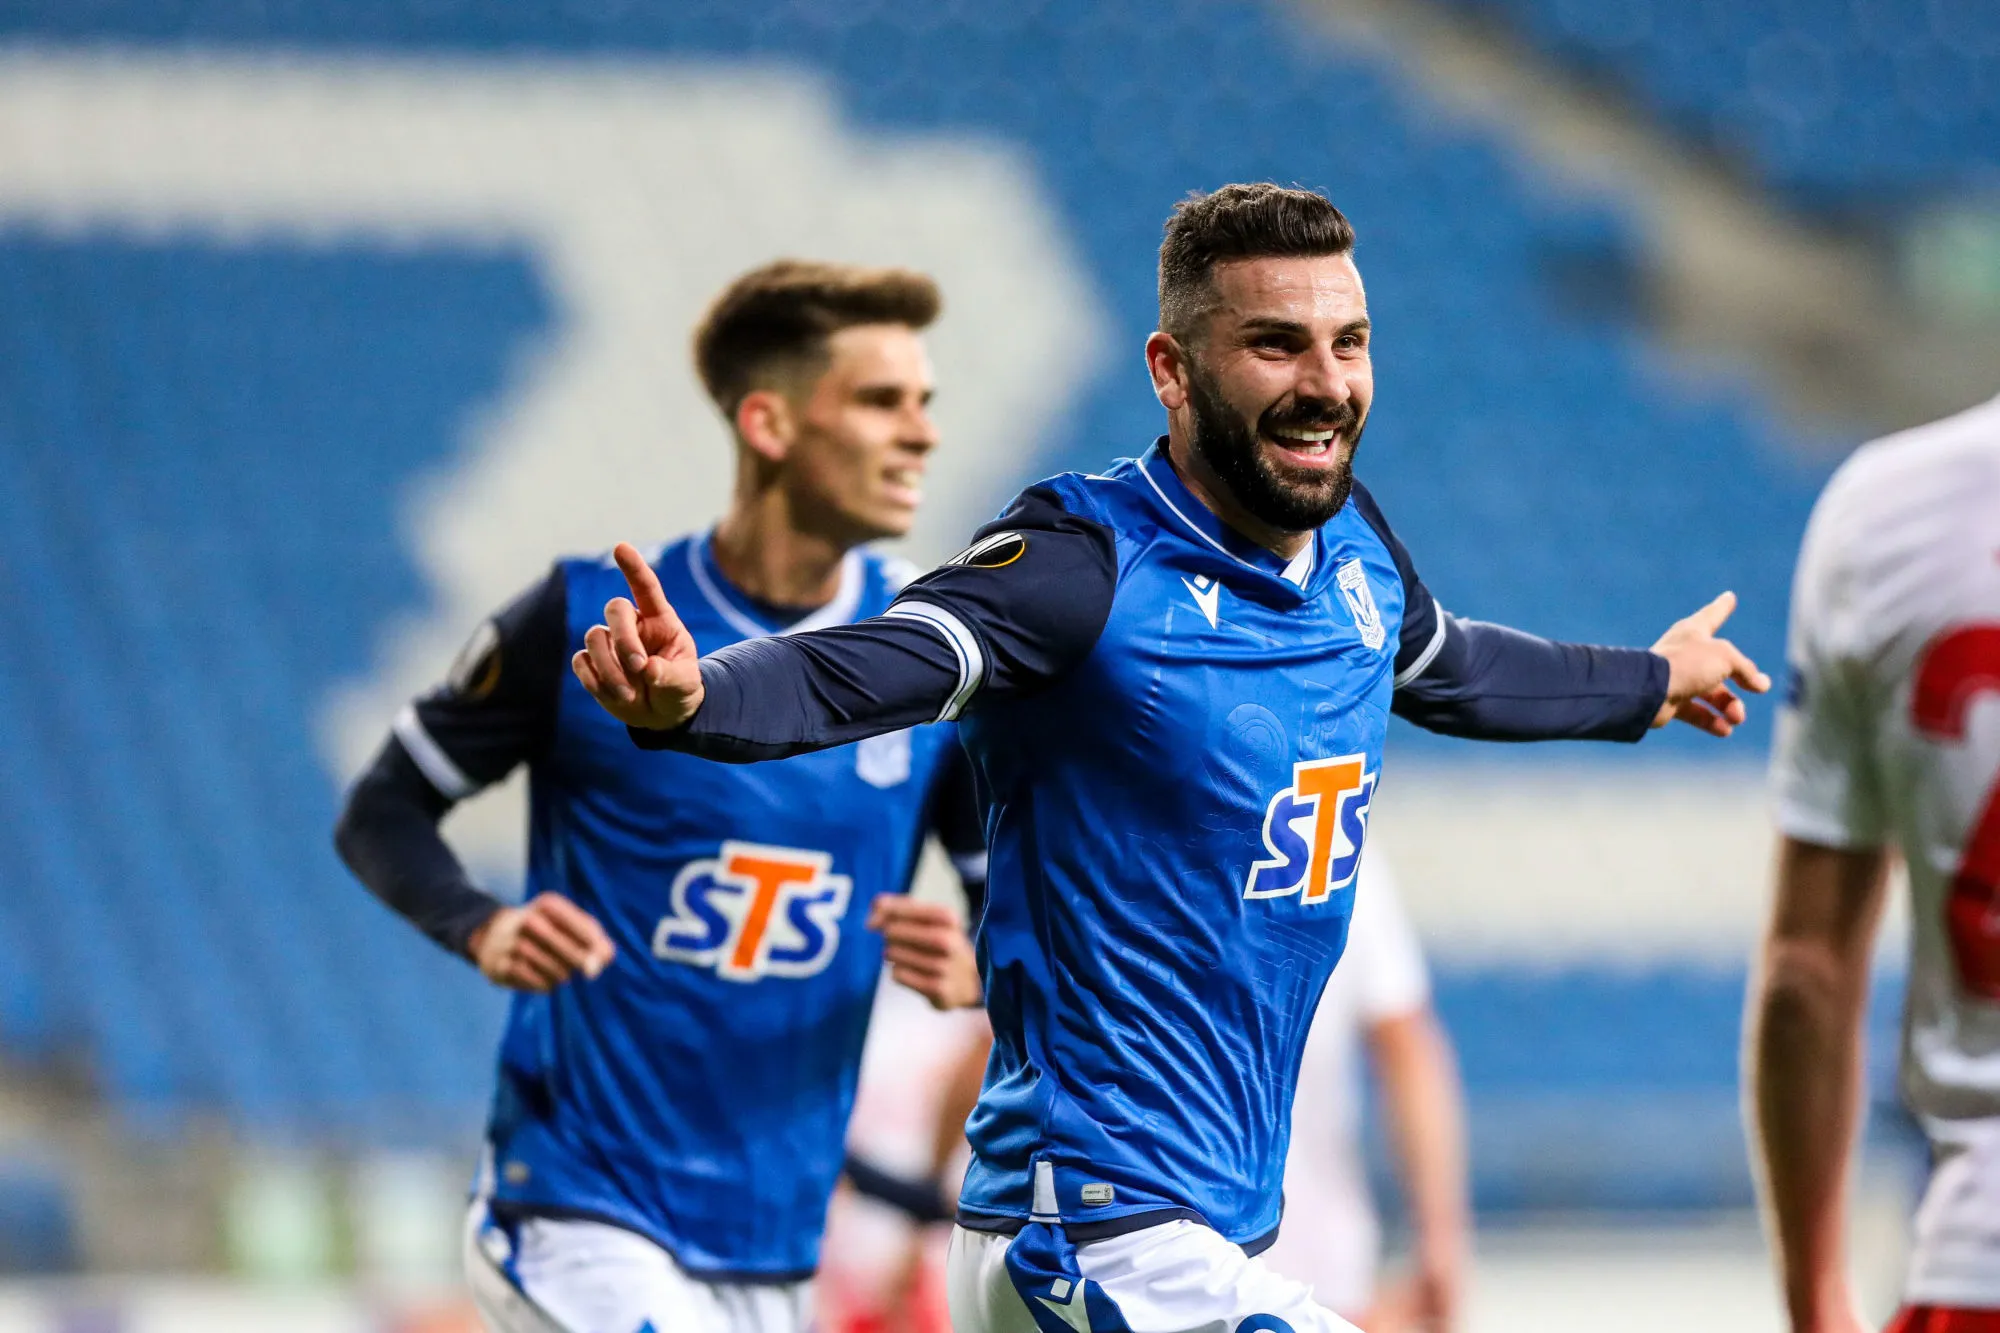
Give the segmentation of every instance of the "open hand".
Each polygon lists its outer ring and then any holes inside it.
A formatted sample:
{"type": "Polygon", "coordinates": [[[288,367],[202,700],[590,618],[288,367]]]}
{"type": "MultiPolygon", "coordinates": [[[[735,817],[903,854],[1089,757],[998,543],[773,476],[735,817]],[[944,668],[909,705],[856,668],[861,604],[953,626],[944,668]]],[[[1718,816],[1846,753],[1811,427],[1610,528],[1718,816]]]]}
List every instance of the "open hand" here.
{"type": "Polygon", "coordinates": [[[502,907],[473,933],[468,943],[468,952],[486,978],[506,988],[539,993],[549,991],[580,973],[593,980],[614,960],[616,949],[598,921],[559,893],[543,893],[523,905],[502,907]]]}
{"type": "Polygon", "coordinates": [[[893,979],[926,997],[937,1010],[978,1006],[984,998],[974,951],[956,914],[944,904],[918,901],[902,895],[885,895],[875,898],[867,924],[884,935],[886,957],[893,979]]]}
{"type": "Polygon", "coordinates": [[[695,643],[666,598],[657,576],[633,545],[620,542],[613,555],[631,590],[632,598],[613,598],[604,608],[605,622],[586,631],[584,649],[574,654],[571,667],[586,690],[612,715],[631,726],[668,731],[685,724],[700,706],[703,692],[695,643]]]}
{"type": "Polygon", "coordinates": [[[1716,632],[1736,608],[1735,593],[1727,591],[1690,616],[1674,624],[1651,648],[1669,662],[1670,672],[1667,695],[1652,724],[1656,728],[1676,719],[1719,737],[1727,737],[1747,716],[1744,702],[1731,687],[1732,682],[1751,692],[1764,693],[1770,688],[1770,678],[1728,640],[1716,637],[1716,632]]]}

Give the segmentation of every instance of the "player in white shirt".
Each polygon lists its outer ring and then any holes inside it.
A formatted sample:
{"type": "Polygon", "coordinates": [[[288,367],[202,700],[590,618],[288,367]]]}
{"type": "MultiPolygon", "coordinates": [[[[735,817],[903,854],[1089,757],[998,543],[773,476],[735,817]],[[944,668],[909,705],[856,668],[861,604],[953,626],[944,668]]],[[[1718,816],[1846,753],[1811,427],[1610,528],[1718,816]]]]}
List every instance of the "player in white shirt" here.
{"type": "Polygon", "coordinates": [[[1837,472],[1817,504],[1799,560],[1790,631],[1791,698],[1781,721],[1773,772],[1781,845],[1776,899],[1751,997],[1749,1074],[1764,1193],[1795,1333],[1853,1333],[1863,1327],[1847,1285],[1842,1247],[1849,1161],[1860,1103],[1860,1039],[1872,943],[1893,850],[1907,862],[1914,912],[1902,1062],[1903,1094],[1933,1143],[1934,1171],[1915,1221],[1915,1244],[1897,1333],[2000,1333],[2000,398],[1966,413],[1865,446],[1837,472]]]}
{"type": "Polygon", "coordinates": [[[1323,994],[1302,1057],[1284,1185],[1285,1209],[1278,1240],[1261,1256],[1268,1268],[1313,1286],[1315,1299],[1373,1333],[1415,1329],[1443,1333],[1456,1327],[1470,1245],[1462,1102],[1451,1049],[1431,1009],[1429,979],[1421,949],[1397,894],[1395,879],[1380,852],[1372,849],[1363,862],[1347,948],[1323,994]],[[1379,1292],[1380,1228],[1363,1158],[1360,1054],[1364,1046],[1381,1088],[1383,1115],[1396,1145],[1413,1224],[1413,1272],[1408,1281],[1379,1292]]]}

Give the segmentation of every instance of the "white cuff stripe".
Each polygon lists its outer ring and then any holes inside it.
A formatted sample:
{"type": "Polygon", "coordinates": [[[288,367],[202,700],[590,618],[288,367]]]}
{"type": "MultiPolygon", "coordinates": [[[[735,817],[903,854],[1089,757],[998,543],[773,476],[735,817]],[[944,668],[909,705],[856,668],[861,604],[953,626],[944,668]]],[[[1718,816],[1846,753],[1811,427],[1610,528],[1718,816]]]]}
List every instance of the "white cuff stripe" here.
{"type": "Polygon", "coordinates": [[[930,625],[944,637],[956,656],[959,669],[959,683],[935,721],[955,720],[984,681],[985,667],[983,652],[976,637],[957,617],[940,607],[929,603],[904,601],[896,603],[885,613],[888,617],[912,619],[930,625]]]}
{"type": "Polygon", "coordinates": [[[479,790],[481,786],[468,777],[424,728],[413,705],[405,705],[395,717],[392,727],[393,732],[422,773],[441,794],[454,801],[462,800],[479,790]]]}
{"type": "Polygon", "coordinates": [[[1416,679],[1429,667],[1443,647],[1447,632],[1449,617],[1442,607],[1436,607],[1437,622],[1432,638],[1418,658],[1407,668],[1394,677],[1393,688],[1400,689],[1416,679]]]}
{"type": "Polygon", "coordinates": [[[950,860],[961,879],[973,881],[984,881],[988,875],[989,853],[983,852],[951,854],[950,860]]]}

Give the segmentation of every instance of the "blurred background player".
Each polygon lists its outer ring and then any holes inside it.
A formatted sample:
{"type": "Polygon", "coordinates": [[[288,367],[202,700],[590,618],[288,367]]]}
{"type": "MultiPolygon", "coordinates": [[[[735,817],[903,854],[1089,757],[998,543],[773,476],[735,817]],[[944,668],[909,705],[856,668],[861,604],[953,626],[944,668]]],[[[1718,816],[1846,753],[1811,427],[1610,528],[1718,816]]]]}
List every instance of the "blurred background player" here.
{"type": "Polygon", "coordinates": [[[1362,860],[1346,949],[1319,1002],[1301,1059],[1284,1180],[1284,1226],[1262,1260],[1277,1272],[1312,1285],[1316,1299],[1371,1333],[1447,1333],[1460,1327],[1471,1236],[1462,1094],[1449,1041],[1432,1008],[1427,967],[1391,867],[1377,848],[1362,860]],[[1396,1156],[1411,1233],[1410,1273],[1378,1287],[1382,1232],[1369,1183],[1362,1132],[1363,1051],[1380,1092],[1379,1112],[1396,1156]]]}
{"type": "Polygon", "coordinates": [[[1788,653],[1792,681],[1773,765],[1780,842],[1775,902],[1750,1000],[1750,1077],[1764,1196],[1794,1333],[1853,1333],[1862,1327],[1847,1277],[1845,1245],[1851,1158],[1861,1101],[1861,1031],[1873,944],[1894,850],[1907,866],[1914,914],[1902,1056],[1902,1091],[1933,1146],[1932,1176],[1919,1211],[1898,1333],[1993,1333],[2000,1328],[2000,398],[1959,415],[1866,445],[1836,472],[1815,508],[1798,561],[1788,653]]]}
{"type": "MultiPolygon", "coordinates": [[[[757,770],[645,755],[577,687],[565,663],[623,577],[605,560],[569,559],[476,632],[442,688],[409,706],[350,798],[336,837],[343,857],[369,888],[443,947],[468,956],[492,982],[517,990],[503,1042],[487,1152],[468,1228],[467,1273],[483,1315],[495,1330],[630,1333],[637,1328],[788,1333],[801,1327],[884,945],[862,925],[884,931],[891,968],[941,1006],[978,1001],[970,948],[949,908],[902,899],[927,829],[963,856],[980,848],[967,771],[951,727],[890,732],[857,745],[757,770]],[[525,762],[531,771],[532,827],[527,901],[507,907],[475,887],[436,831],[451,806],[525,762]]],[[[729,511],[712,530],[674,540],[650,559],[710,643],[738,642],[846,623],[885,610],[907,574],[861,544],[908,531],[936,439],[923,331],[940,308],[935,284],[915,272],[781,261],[742,276],[717,298],[693,338],[697,371],[736,437],[736,485],[729,511]]]]}

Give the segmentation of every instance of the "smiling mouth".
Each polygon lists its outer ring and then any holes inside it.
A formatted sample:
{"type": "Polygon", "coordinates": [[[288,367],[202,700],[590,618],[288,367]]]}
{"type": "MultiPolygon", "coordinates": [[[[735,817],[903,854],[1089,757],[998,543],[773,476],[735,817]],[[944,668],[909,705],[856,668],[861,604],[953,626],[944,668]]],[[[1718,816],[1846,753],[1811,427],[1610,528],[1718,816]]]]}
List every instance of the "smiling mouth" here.
{"type": "Polygon", "coordinates": [[[1340,438],[1341,432],[1336,429],[1314,430],[1287,429],[1282,431],[1266,431],[1266,437],[1286,452],[1306,458],[1321,458],[1331,454],[1340,438]]]}
{"type": "Polygon", "coordinates": [[[883,476],[888,488],[906,503],[913,504],[920,502],[922,495],[923,474],[921,470],[908,468],[891,469],[883,476]]]}

